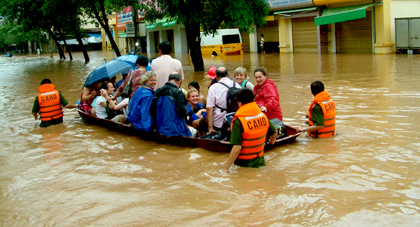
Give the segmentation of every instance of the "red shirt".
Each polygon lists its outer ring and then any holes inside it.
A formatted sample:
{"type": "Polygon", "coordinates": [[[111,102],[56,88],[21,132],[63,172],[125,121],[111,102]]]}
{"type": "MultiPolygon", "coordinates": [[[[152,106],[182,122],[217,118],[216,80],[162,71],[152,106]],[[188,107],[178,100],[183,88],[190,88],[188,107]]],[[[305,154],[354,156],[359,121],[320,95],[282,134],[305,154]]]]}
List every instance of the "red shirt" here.
{"type": "MultiPolygon", "coordinates": [[[[141,85],[140,83],[142,76],[148,71],[144,70],[135,70],[132,76],[131,92],[129,96],[130,100],[131,99],[137,89],[141,87],[141,85]]],[[[131,70],[123,82],[118,89],[118,90],[121,93],[128,82],[130,76],[131,70]]]]}

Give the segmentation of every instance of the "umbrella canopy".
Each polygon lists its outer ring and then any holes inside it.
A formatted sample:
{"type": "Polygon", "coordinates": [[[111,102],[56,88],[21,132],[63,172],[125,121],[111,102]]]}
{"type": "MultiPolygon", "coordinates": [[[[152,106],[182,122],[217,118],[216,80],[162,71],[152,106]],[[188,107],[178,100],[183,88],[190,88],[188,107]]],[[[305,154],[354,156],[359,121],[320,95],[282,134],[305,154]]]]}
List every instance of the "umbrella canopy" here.
{"type": "Polygon", "coordinates": [[[93,84],[102,80],[110,79],[122,72],[133,68],[134,67],[130,64],[124,61],[123,61],[112,60],[105,63],[94,70],[90,73],[85,82],[84,86],[89,86],[93,84]]]}
{"type": "Polygon", "coordinates": [[[136,65],[136,63],[138,56],[139,55],[134,55],[126,54],[128,55],[124,55],[114,58],[113,60],[123,61],[131,65],[132,65],[133,69],[136,65]]]}
{"type": "MultiPolygon", "coordinates": [[[[134,55],[128,54],[126,55],[120,56],[113,59],[114,60],[122,61],[126,62],[133,65],[133,69],[137,69],[136,60],[137,62],[138,55],[134,55]]],[[[151,69],[151,65],[150,60],[149,58],[149,63],[147,67],[146,68],[147,71],[150,71],[151,69]]],[[[125,74],[128,74],[128,72],[125,72],[125,74]]]]}

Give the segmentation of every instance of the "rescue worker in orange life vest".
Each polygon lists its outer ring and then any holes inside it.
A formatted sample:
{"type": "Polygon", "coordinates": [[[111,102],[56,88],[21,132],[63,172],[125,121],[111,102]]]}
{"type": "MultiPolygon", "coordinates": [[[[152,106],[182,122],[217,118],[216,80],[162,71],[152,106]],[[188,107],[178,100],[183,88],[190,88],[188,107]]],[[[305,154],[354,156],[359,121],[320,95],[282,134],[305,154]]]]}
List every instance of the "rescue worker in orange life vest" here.
{"type": "Polygon", "coordinates": [[[324,84],[320,81],[314,81],[311,85],[311,91],[314,96],[314,98],[309,107],[308,112],[308,123],[309,127],[298,127],[298,132],[307,132],[312,137],[316,138],[318,137],[323,138],[335,135],[335,102],[331,98],[327,91],[324,90],[324,84]]]}
{"type": "Polygon", "coordinates": [[[269,143],[274,144],[277,136],[277,132],[276,128],[269,120],[254,101],[254,95],[252,90],[248,89],[243,89],[236,93],[238,102],[239,108],[235,114],[231,124],[231,131],[230,144],[234,144],[228,159],[224,165],[223,172],[228,173],[230,167],[233,163],[239,166],[257,168],[260,166],[265,166],[264,153],[264,148],[266,141],[267,133],[270,137],[269,143]]]}
{"type": "Polygon", "coordinates": [[[45,79],[41,81],[41,85],[38,89],[40,93],[38,95],[35,99],[32,110],[32,113],[35,119],[38,120],[38,112],[40,115],[41,122],[39,127],[47,127],[51,125],[59,124],[63,122],[63,115],[62,106],[70,109],[73,108],[77,108],[78,104],[72,105],[74,104],[69,104],[62,94],[56,90],[54,86],[49,79],[45,79]]]}

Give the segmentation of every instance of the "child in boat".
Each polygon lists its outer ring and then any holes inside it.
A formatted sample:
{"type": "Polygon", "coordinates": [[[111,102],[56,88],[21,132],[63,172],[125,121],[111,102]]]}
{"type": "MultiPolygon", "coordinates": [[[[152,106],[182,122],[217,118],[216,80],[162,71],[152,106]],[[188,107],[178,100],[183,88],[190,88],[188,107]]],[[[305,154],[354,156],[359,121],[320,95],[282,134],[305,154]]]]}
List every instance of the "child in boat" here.
{"type": "Polygon", "coordinates": [[[206,106],[206,98],[200,91],[200,86],[197,81],[193,81],[188,84],[188,89],[190,89],[194,88],[198,91],[199,97],[199,101],[198,99],[199,103],[201,103],[205,108],[206,106]]]}
{"type": "Polygon", "coordinates": [[[198,130],[198,136],[202,136],[200,135],[207,130],[208,126],[207,127],[206,114],[206,108],[199,101],[199,92],[194,88],[188,90],[187,97],[188,102],[187,103],[188,114],[187,119],[187,124],[193,127],[198,130]]]}

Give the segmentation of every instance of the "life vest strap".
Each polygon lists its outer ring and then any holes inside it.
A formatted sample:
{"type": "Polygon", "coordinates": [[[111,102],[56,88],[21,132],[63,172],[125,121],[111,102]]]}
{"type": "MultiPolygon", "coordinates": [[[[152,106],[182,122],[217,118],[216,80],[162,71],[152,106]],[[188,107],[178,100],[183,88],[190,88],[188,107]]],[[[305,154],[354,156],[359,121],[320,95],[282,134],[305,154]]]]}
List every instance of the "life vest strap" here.
{"type": "Polygon", "coordinates": [[[250,153],[240,153],[238,157],[243,156],[257,155],[257,157],[260,157],[260,154],[263,153],[264,149],[261,150],[256,152],[250,153]]]}
{"type": "MultiPolygon", "coordinates": [[[[48,111],[41,111],[43,113],[49,113],[54,112],[61,109],[61,108],[59,105],[58,108],[48,111]]],[[[40,110],[41,110],[45,107],[41,107],[43,108],[40,108],[40,110]]]]}
{"type": "Polygon", "coordinates": [[[241,147],[244,149],[247,149],[259,147],[265,144],[265,142],[263,142],[263,143],[252,146],[241,147]]]}
{"type": "Polygon", "coordinates": [[[330,133],[334,134],[335,130],[331,130],[333,131],[321,132],[317,132],[318,135],[322,134],[326,134],[330,133]]]}
{"type": "Polygon", "coordinates": [[[261,139],[267,136],[265,135],[258,138],[250,139],[242,139],[245,141],[253,141],[261,139]]]}
{"type": "Polygon", "coordinates": [[[53,120],[59,118],[59,117],[56,116],[59,116],[61,117],[63,113],[61,112],[55,115],[51,116],[44,117],[46,116],[42,117],[41,115],[41,121],[46,121],[53,120]],[[56,117],[58,118],[54,118],[56,117]]]}
{"type": "Polygon", "coordinates": [[[40,106],[40,108],[47,108],[52,107],[58,105],[62,105],[60,104],[52,104],[54,105],[44,106],[40,106]]]}

